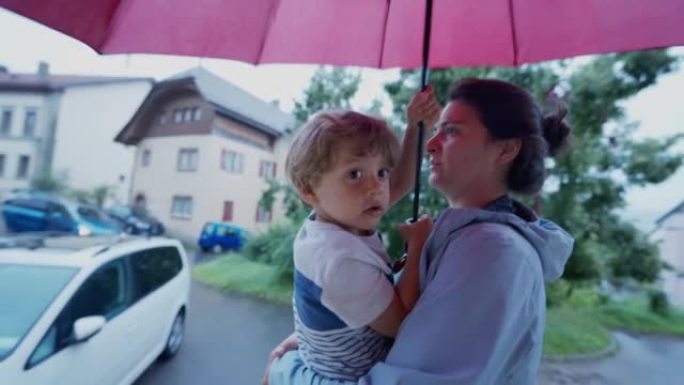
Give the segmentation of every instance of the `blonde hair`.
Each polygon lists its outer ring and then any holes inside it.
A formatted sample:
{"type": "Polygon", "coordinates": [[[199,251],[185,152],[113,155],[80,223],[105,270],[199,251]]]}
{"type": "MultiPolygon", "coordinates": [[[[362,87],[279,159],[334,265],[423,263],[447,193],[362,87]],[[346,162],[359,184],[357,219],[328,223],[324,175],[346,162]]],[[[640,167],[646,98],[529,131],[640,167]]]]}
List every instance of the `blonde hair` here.
{"type": "Polygon", "coordinates": [[[384,157],[390,167],[394,167],[398,159],[399,147],[399,142],[397,137],[383,120],[352,111],[328,111],[317,114],[299,129],[292,142],[286,161],[286,172],[291,182],[297,189],[305,191],[310,190],[320,179],[322,175],[333,168],[340,149],[345,145],[350,145],[354,155],[362,156],[380,154],[384,157]]]}

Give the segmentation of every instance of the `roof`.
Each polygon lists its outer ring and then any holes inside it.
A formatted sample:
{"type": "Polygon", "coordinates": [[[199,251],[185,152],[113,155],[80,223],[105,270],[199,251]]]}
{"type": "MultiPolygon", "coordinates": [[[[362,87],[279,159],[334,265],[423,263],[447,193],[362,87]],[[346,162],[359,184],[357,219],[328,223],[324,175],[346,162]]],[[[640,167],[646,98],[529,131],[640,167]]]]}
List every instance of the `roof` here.
{"type": "Polygon", "coordinates": [[[150,246],[149,241],[155,242],[153,246],[168,246],[178,242],[166,238],[154,237],[150,238],[131,236],[101,236],[81,237],[70,235],[43,233],[21,233],[0,237],[0,263],[8,263],[42,265],[81,267],[93,264],[95,256],[106,252],[115,246],[121,246],[138,248],[150,246]]]}
{"type": "Polygon", "coordinates": [[[219,107],[218,111],[256,122],[282,133],[293,124],[292,116],[283,112],[276,106],[257,97],[215,74],[201,67],[196,67],[166,79],[167,81],[188,78],[193,78],[203,97],[209,102],[219,107]]]}
{"type": "Polygon", "coordinates": [[[174,93],[189,92],[200,94],[215,110],[217,114],[251,127],[273,137],[280,137],[293,125],[294,121],[290,115],[282,111],[276,106],[260,99],[226,80],[203,68],[197,67],[168,78],[155,84],[140,107],[126,125],[117,135],[115,140],[125,144],[135,144],[145,136],[151,122],[158,115],[154,111],[174,93]]]}
{"type": "Polygon", "coordinates": [[[656,224],[659,226],[666,220],[673,215],[679,213],[684,213],[684,201],[680,203],[672,209],[658,219],[656,220],[656,224]]]}
{"type": "Polygon", "coordinates": [[[19,91],[30,91],[43,92],[60,91],[69,87],[131,82],[144,81],[153,82],[153,78],[117,77],[95,76],[69,75],[41,75],[33,73],[14,73],[0,72],[0,90],[19,91]]]}

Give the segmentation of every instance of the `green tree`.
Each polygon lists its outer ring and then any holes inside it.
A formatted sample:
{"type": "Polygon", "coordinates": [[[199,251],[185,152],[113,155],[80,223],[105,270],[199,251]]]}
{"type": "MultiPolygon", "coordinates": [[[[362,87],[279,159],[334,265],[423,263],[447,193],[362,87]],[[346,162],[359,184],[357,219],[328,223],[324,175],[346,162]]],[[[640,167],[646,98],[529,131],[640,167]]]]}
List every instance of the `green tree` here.
{"type": "Polygon", "coordinates": [[[318,112],[329,109],[347,109],[351,107],[350,103],[358,90],[361,79],[360,73],[344,68],[320,67],[313,76],[308,87],[304,92],[303,100],[295,101],[293,112],[297,127],[308,121],[309,117],[318,112]]]}
{"type": "Polygon", "coordinates": [[[66,192],[69,188],[68,182],[69,178],[68,173],[62,172],[57,175],[50,173],[42,173],[31,180],[31,188],[35,190],[54,193],[59,194],[66,192]]]}
{"type": "MultiPolygon", "coordinates": [[[[651,266],[660,267],[659,263],[647,262],[645,268],[615,269],[627,260],[658,261],[657,252],[635,228],[629,228],[617,214],[617,210],[625,206],[625,192],[632,186],[641,186],[660,183],[673,174],[682,163],[682,154],[671,153],[681,135],[663,140],[637,140],[633,138],[634,124],[626,122],[622,102],[655,83],[658,77],[673,70],[678,60],[663,50],[656,50],[599,56],[583,64],[575,62],[558,62],[524,66],[520,68],[500,68],[484,67],[437,70],[432,72],[430,80],[439,96],[444,98],[450,85],[455,81],[467,77],[497,78],[511,82],[530,90],[546,111],[555,107],[555,101],[563,101],[569,108],[568,120],[573,130],[574,144],[571,152],[550,162],[547,186],[540,196],[540,208],[543,214],[570,231],[576,237],[576,246],[563,277],[575,281],[594,280],[612,271],[617,275],[627,275],[647,283],[655,278],[651,266]],[[612,123],[616,128],[610,129],[606,123],[612,123]],[[625,231],[635,236],[624,237],[625,231]]],[[[405,70],[398,81],[386,85],[386,89],[393,101],[393,108],[397,122],[403,119],[405,107],[418,86],[418,72],[405,70]]],[[[408,196],[392,209],[383,222],[384,228],[391,232],[393,223],[410,213],[411,197],[408,196]]],[[[433,189],[424,188],[421,203],[423,212],[434,213],[446,207],[445,203],[436,198],[433,189]]],[[[390,249],[395,253],[402,248],[396,235],[390,237],[390,249]]]]}

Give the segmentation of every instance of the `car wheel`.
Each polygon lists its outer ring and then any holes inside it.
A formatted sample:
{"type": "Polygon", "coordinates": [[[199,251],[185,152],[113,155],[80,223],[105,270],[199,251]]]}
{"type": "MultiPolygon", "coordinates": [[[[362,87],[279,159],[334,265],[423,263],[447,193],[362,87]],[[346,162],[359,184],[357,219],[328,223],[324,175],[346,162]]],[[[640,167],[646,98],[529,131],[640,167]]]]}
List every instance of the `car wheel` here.
{"type": "Polygon", "coordinates": [[[173,357],[179,351],[185,336],[185,314],[184,309],[181,309],[176,316],[173,322],[171,329],[167,338],[165,347],[160,356],[160,360],[167,360],[173,357]]]}
{"type": "Polygon", "coordinates": [[[219,243],[212,248],[213,253],[218,254],[223,252],[224,250],[224,249],[219,243]]]}

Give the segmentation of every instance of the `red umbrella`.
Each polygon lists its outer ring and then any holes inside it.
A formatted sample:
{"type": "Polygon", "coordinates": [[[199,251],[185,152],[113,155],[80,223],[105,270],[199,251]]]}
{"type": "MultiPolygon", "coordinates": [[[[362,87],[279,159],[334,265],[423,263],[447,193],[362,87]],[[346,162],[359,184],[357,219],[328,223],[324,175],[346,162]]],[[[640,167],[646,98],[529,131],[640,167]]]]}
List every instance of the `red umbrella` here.
{"type": "MultiPolygon", "coordinates": [[[[633,50],[684,44],[684,0],[585,0],[563,1],[537,0],[435,0],[410,0],[42,0],[0,0],[1,6],[77,38],[101,53],[152,53],[225,58],[254,63],[309,63],[362,66],[383,68],[392,67],[415,68],[423,64],[423,85],[427,80],[427,67],[491,65],[514,65],[586,54],[633,50]]],[[[418,197],[415,193],[414,212],[416,216],[418,197]]]]}

